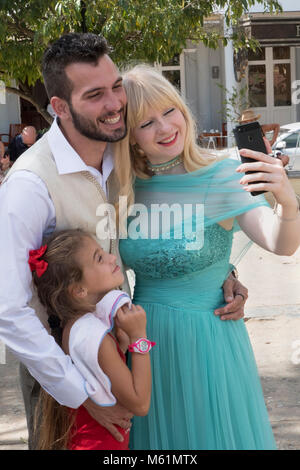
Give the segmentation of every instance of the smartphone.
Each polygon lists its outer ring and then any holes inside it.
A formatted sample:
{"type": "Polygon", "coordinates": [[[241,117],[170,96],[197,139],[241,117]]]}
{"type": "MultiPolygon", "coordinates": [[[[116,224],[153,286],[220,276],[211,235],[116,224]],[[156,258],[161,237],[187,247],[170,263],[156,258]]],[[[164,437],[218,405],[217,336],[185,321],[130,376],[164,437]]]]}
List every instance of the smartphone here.
{"type": "MultiPolygon", "coordinates": [[[[252,150],[262,152],[266,154],[267,152],[263,138],[263,135],[261,127],[258,121],[240,125],[235,127],[233,131],[238,149],[242,149],[243,148],[252,150]]],[[[240,156],[242,163],[257,162],[254,159],[242,156],[240,156]]],[[[255,191],[250,193],[254,196],[267,192],[265,191],[255,191]]],[[[255,173],[255,171],[247,171],[246,174],[255,173]]],[[[252,182],[248,184],[253,184],[252,182]]]]}

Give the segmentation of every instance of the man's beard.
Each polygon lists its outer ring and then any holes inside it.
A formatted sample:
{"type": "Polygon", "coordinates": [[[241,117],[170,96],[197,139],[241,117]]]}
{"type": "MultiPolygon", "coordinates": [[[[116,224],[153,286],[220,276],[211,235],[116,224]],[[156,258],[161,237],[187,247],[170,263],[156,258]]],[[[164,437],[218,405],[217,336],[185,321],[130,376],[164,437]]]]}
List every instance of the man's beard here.
{"type": "Polygon", "coordinates": [[[125,137],[127,133],[127,128],[125,123],[123,128],[114,129],[109,135],[100,130],[95,123],[82,115],[76,112],[75,111],[70,102],[69,107],[75,129],[81,134],[86,137],[92,140],[100,141],[105,142],[117,142],[121,140],[125,137]]]}

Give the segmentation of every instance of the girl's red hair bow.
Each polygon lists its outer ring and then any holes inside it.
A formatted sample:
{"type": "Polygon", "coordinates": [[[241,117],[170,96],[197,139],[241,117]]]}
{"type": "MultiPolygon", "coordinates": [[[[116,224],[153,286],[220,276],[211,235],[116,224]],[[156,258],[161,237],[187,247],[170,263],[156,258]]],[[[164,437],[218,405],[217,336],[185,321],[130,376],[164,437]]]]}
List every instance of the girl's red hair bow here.
{"type": "Polygon", "coordinates": [[[29,251],[29,265],[32,272],[36,271],[38,277],[39,277],[46,271],[48,264],[46,261],[39,259],[43,256],[47,249],[47,245],[44,245],[38,249],[29,251]]]}

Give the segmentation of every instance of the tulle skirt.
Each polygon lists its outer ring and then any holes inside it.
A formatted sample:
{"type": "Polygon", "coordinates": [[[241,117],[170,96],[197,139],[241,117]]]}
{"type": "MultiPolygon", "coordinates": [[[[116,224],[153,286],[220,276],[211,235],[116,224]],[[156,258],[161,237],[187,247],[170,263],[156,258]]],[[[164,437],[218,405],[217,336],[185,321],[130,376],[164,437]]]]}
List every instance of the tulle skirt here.
{"type": "Polygon", "coordinates": [[[147,337],[158,344],[150,351],[153,380],[151,405],[149,413],[146,417],[135,417],[130,439],[130,449],[187,450],[226,450],[275,449],[276,447],[265,404],[254,356],[245,325],[243,320],[235,321],[223,321],[214,315],[212,310],[186,309],[154,303],[146,303],[137,298],[135,302],[141,304],[147,313],[147,337]]]}

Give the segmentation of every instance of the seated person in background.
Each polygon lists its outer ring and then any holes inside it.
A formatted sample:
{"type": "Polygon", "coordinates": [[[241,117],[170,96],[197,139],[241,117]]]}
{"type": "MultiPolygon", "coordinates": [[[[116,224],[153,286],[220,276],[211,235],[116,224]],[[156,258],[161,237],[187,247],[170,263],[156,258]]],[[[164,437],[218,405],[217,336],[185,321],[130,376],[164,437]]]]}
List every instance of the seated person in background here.
{"type": "Polygon", "coordinates": [[[35,127],[31,126],[26,126],[20,134],[13,138],[8,147],[8,153],[12,162],[15,162],[20,155],[24,152],[31,146],[34,144],[37,139],[37,133],[35,127]]]}
{"type": "Polygon", "coordinates": [[[10,159],[8,155],[5,155],[5,148],[3,142],[0,141],[0,185],[10,167],[10,159]]]}
{"type": "MultiPolygon", "coordinates": [[[[262,124],[261,127],[264,135],[269,132],[273,132],[272,139],[269,140],[270,146],[272,146],[276,140],[278,136],[280,128],[280,125],[277,123],[273,123],[271,124],[262,124]]],[[[256,121],[258,121],[261,116],[260,114],[256,115],[252,109],[247,109],[243,111],[239,120],[239,124],[244,124],[256,121]]]]}

